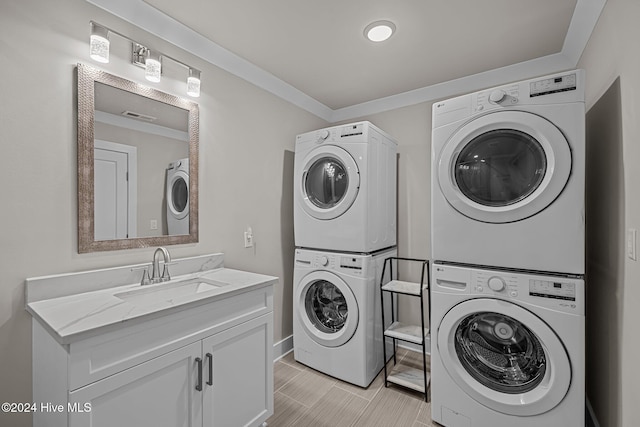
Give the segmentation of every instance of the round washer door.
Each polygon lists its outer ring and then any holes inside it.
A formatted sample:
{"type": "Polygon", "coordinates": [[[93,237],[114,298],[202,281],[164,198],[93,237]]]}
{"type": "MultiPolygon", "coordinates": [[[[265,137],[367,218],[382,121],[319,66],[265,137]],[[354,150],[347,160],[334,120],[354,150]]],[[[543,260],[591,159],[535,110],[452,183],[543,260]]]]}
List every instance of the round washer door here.
{"type": "Polygon", "coordinates": [[[562,132],[549,121],[537,115],[519,111],[501,111],[484,115],[465,124],[449,139],[444,147],[437,167],[440,189],[451,206],[463,215],[475,220],[492,223],[502,223],[518,221],[539,213],[552,203],[562,192],[570,176],[572,163],[570,146],[562,132]]]}
{"type": "Polygon", "coordinates": [[[529,416],[547,412],[560,403],[568,391],[571,381],[571,367],[568,355],[561,341],[546,323],[529,311],[511,302],[493,299],[473,299],[461,303],[452,308],[443,318],[438,328],[437,343],[442,362],[448,374],[461,390],[481,404],[493,410],[510,415],[529,416]]]}
{"type": "Polygon", "coordinates": [[[302,194],[302,207],[310,215],[317,219],[326,220],[337,218],[348,210],[356,199],[360,184],[359,170],[353,157],[345,150],[336,146],[321,146],[310,152],[303,162],[304,166],[299,190],[302,194]]]}
{"type": "Polygon", "coordinates": [[[172,216],[177,219],[181,219],[187,216],[189,212],[189,179],[188,174],[181,170],[177,170],[170,178],[170,180],[167,184],[167,205],[172,216]]]}
{"type": "Polygon", "coordinates": [[[358,324],[358,307],[355,296],[344,280],[332,273],[325,271],[316,271],[305,276],[298,287],[294,296],[297,306],[297,315],[303,328],[310,338],[323,346],[332,347],[340,346],[349,341],[355,332],[358,324]]]}

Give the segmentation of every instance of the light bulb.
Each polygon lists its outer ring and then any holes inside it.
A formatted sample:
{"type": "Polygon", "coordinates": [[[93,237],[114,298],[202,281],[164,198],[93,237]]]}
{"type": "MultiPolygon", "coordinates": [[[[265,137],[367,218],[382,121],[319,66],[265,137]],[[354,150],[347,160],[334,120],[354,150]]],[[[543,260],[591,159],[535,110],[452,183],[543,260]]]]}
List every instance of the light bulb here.
{"type": "Polygon", "coordinates": [[[380,42],[386,40],[391,37],[395,31],[396,27],[392,22],[388,21],[377,21],[370,24],[365,28],[364,33],[367,38],[371,41],[376,42],[380,42]]]}
{"type": "Polygon", "coordinates": [[[187,79],[187,95],[194,97],[200,97],[200,71],[190,68],[189,71],[189,75],[187,79]]]}
{"type": "Polygon", "coordinates": [[[147,55],[145,59],[145,78],[150,81],[156,83],[160,82],[161,78],[161,65],[160,58],[159,54],[153,52],[147,49],[147,55]]]}
{"type": "Polygon", "coordinates": [[[90,57],[94,60],[101,63],[109,63],[109,52],[110,42],[108,38],[108,30],[101,26],[92,22],[91,25],[90,48],[90,57]]]}

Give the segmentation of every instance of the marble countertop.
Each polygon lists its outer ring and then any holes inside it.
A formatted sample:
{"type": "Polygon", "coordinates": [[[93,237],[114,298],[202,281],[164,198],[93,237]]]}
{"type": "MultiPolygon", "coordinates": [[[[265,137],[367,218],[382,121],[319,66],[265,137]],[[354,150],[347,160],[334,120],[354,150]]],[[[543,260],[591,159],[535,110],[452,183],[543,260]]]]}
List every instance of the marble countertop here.
{"type": "Polygon", "coordinates": [[[111,329],[114,325],[132,322],[144,321],[162,314],[186,309],[232,296],[256,288],[272,285],[278,281],[277,277],[270,276],[226,268],[219,268],[185,275],[173,278],[170,282],[142,286],[138,283],[30,302],[26,306],[27,311],[45,327],[59,343],[66,344],[96,335],[111,329]],[[203,291],[179,296],[169,299],[164,296],[155,297],[154,290],[166,285],[197,278],[224,283],[224,286],[210,287],[203,291]],[[120,298],[115,295],[143,288],[148,297],[120,298]]]}

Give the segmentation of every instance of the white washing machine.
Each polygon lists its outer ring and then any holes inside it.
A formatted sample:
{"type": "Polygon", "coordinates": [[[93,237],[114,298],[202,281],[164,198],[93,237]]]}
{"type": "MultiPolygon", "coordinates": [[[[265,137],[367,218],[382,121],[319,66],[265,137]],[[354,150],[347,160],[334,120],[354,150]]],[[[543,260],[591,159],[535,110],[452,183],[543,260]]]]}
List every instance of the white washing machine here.
{"type": "MultiPolygon", "coordinates": [[[[396,256],[397,252],[395,248],[372,255],[350,254],[296,249],[295,254],[293,301],[293,324],[294,358],[301,363],[331,376],[362,387],[367,387],[383,367],[383,358],[380,283],[384,261],[388,257],[396,256]]],[[[391,319],[391,301],[385,298],[385,319],[391,319]]],[[[388,339],[387,355],[393,355],[392,343],[388,339]]],[[[385,276],[391,275],[387,269],[385,276]]]]}
{"type": "Polygon", "coordinates": [[[189,234],[189,159],[185,158],[170,163],[166,172],[166,199],[167,215],[168,235],[180,235],[189,234]]]}
{"type": "Polygon", "coordinates": [[[578,277],[525,274],[504,270],[490,270],[433,264],[431,288],[433,333],[431,346],[432,404],[432,419],[447,427],[535,427],[546,426],[585,427],[585,282],[578,277]]]}
{"type": "Polygon", "coordinates": [[[481,266],[496,266],[538,271],[585,274],[585,213],[584,202],[585,180],[585,132],[584,71],[576,70],[494,88],[433,104],[432,133],[432,259],[481,266]]]}
{"type": "Polygon", "coordinates": [[[396,245],[396,163],[397,143],[388,135],[369,122],[347,124],[298,135],[296,139],[294,177],[294,215],[295,245],[299,247],[352,252],[369,253],[396,245]]]}

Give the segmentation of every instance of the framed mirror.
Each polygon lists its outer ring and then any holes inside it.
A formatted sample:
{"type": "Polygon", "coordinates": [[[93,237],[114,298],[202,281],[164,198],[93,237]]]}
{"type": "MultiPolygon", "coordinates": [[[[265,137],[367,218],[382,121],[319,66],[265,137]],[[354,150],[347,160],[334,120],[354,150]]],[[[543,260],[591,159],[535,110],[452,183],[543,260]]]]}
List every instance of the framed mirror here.
{"type": "Polygon", "coordinates": [[[83,64],[78,64],[78,253],[150,247],[198,242],[198,176],[199,108],[195,103],[113,75],[83,64]]]}

